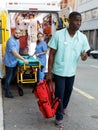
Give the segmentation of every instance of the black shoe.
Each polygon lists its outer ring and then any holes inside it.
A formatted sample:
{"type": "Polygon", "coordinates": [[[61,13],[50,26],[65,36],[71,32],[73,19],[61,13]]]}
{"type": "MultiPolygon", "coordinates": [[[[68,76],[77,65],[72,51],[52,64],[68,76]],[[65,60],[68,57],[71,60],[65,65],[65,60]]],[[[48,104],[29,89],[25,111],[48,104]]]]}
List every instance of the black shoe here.
{"type": "Polygon", "coordinates": [[[12,95],[5,95],[5,97],[10,98],[14,98],[14,96],[12,95]]]}
{"type": "Polygon", "coordinates": [[[10,93],[6,93],[5,96],[5,97],[10,98],[14,98],[14,97],[11,92],[10,93]]]}

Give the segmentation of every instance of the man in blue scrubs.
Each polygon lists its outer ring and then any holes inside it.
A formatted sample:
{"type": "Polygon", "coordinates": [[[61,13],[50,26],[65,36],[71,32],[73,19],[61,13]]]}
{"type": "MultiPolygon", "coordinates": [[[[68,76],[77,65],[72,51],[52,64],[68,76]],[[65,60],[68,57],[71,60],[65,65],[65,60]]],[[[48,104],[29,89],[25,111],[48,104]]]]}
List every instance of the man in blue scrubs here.
{"type": "Polygon", "coordinates": [[[25,64],[28,64],[28,61],[22,57],[19,53],[20,43],[19,44],[20,31],[19,29],[15,29],[14,34],[14,35],[9,38],[6,44],[6,49],[4,57],[4,64],[6,68],[5,85],[4,83],[5,96],[9,98],[13,98],[13,96],[10,90],[10,84],[12,80],[15,76],[16,72],[18,59],[19,59],[23,60],[25,64]]]}
{"type": "Polygon", "coordinates": [[[79,31],[79,29],[81,25],[82,17],[81,19],[81,14],[77,12],[71,12],[69,16],[69,27],[60,30],[55,33],[48,44],[48,45],[50,48],[49,58],[48,65],[48,69],[47,80],[51,80],[52,78],[52,73],[54,77],[55,87],[55,96],[60,98],[61,100],[61,101],[56,113],[56,119],[55,123],[60,127],[63,127],[63,115],[66,113],[64,113],[68,105],[72,91],[75,77],[77,64],[80,57],[83,61],[87,59],[87,53],[90,48],[88,41],[85,35],[79,31]]]}

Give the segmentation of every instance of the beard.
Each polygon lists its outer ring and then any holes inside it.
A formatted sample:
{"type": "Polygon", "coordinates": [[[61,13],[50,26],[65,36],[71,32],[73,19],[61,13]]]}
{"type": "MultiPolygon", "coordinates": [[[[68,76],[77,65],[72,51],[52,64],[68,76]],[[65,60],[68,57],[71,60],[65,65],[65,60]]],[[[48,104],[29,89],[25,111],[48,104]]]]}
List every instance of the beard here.
{"type": "Polygon", "coordinates": [[[15,36],[13,37],[18,40],[20,38],[15,36]]]}

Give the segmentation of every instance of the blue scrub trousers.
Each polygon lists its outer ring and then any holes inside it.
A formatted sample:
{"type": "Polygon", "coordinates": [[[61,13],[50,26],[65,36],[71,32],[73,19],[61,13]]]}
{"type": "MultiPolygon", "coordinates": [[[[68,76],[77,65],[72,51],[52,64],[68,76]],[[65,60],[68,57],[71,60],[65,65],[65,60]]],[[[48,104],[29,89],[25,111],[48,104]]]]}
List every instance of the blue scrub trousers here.
{"type": "Polygon", "coordinates": [[[62,100],[61,101],[56,113],[56,120],[62,120],[63,118],[63,109],[67,109],[66,108],[69,102],[70,98],[73,88],[73,87],[75,76],[69,77],[63,77],[56,75],[54,75],[55,89],[55,97],[60,97],[58,98],[62,100]]]}
{"type": "Polygon", "coordinates": [[[43,66],[43,68],[41,69],[39,69],[38,78],[38,82],[44,79],[45,75],[46,63],[46,55],[44,58],[44,56],[40,58],[39,59],[39,60],[43,66]]]}
{"type": "Polygon", "coordinates": [[[6,93],[9,93],[10,91],[10,86],[11,82],[15,77],[16,75],[17,67],[7,67],[6,65],[6,73],[5,80],[4,89],[6,93]]]}
{"type": "Polygon", "coordinates": [[[45,67],[44,67],[40,70],[39,71],[38,78],[38,82],[44,79],[45,75],[45,67]]]}

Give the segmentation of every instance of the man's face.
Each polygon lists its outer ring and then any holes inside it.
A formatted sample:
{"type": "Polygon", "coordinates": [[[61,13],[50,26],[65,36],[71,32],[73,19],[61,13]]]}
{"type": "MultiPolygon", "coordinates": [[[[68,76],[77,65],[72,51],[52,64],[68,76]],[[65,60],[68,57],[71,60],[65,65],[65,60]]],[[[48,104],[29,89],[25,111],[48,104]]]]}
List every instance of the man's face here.
{"type": "Polygon", "coordinates": [[[14,35],[15,38],[18,39],[20,38],[20,30],[15,30],[14,35]]]}
{"type": "Polygon", "coordinates": [[[80,15],[77,15],[75,16],[71,19],[69,19],[69,28],[70,28],[74,31],[80,30],[78,29],[80,28],[82,19],[80,15]]]}

